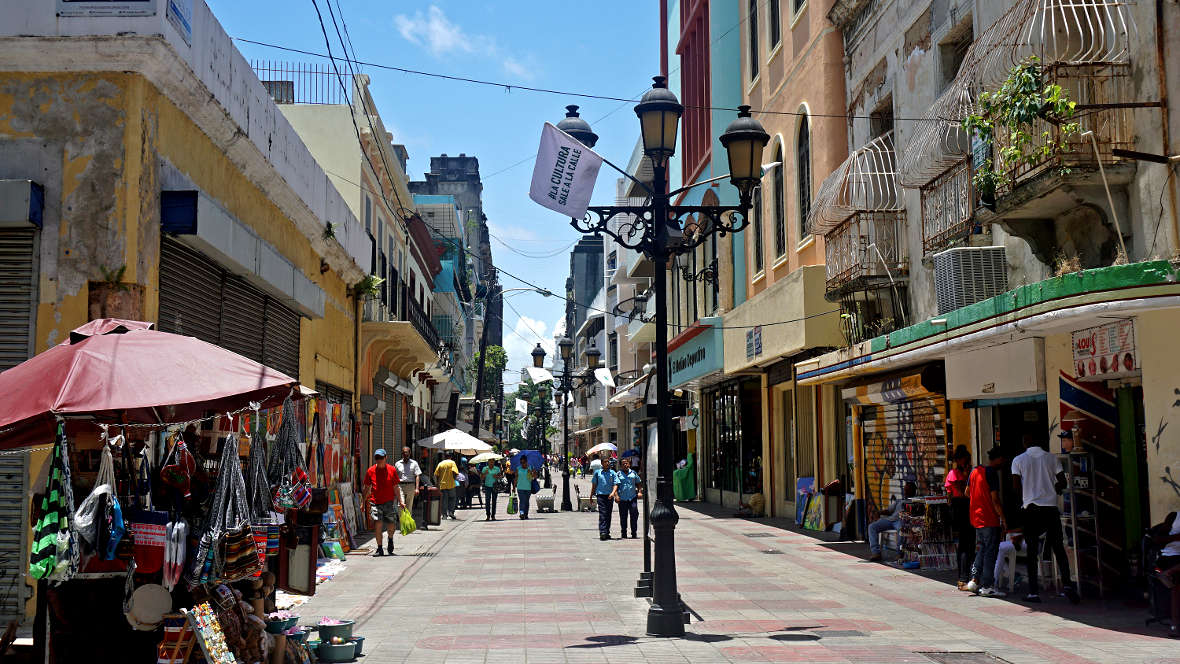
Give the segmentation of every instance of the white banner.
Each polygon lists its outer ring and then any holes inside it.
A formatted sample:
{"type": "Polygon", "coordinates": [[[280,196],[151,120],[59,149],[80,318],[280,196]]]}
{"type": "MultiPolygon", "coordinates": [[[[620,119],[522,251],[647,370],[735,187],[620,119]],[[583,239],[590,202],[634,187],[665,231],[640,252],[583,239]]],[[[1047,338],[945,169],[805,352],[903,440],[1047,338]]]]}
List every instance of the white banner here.
{"type": "Polygon", "coordinates": [[[610,387],[616,387],[615,382],[608,368],[599,368],[595,370],[594,374],[596,378],[602,385],[610,387]]]}
{"type": "Polygon", "coordinates": [[[530,189],[530,198],[542,206],[560,213],[567,217],[579,219],[584,217],[592,195],[598,172],[603,161],[601,157],[571,136],[563,132],[550,123],[546,123],[543,129],[530,189]]]}
{"type": "Polygon", "coordinates": [[[529,376],[534,383],[541,383],[554,380],[553,376],[547,369],[534,367],[526,367],[529,376]]]}
{"type": "Polygon", "coordinates": [[[515,408],[516,412],[527,415],[528,405],[528,401],[520,399],[516,399],[515,404],[515,408]]]}

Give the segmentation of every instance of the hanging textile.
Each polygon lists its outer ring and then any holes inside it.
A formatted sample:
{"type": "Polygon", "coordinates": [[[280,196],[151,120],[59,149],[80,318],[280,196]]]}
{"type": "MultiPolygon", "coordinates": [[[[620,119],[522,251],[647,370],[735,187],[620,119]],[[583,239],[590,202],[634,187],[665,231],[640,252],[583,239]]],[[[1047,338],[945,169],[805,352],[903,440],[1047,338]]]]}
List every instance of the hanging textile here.
{"type": "Polygon", "coordinates": [[[31,550],[29,574],[36,579],[52,579],[59,582],[69,580],[77,571],[77,552],[70,526],[70,516],[74,510],[74,503],[68,459],[67,442],[64,431],[64,423],[59,422],[49,475],[41,504],[43,515],[34,528],[34,534],[31,550]]]}

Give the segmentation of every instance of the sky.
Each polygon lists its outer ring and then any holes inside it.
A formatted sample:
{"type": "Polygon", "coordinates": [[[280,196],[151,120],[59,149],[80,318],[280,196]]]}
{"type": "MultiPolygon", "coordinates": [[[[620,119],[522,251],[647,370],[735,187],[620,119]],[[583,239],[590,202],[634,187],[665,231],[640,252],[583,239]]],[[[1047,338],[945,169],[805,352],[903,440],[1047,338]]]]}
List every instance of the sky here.
{"type": "MultiPolygon", "coordinates": [[[[338,0],[358,60],[430,72],[520,85],[635,99],[648,88],[659,67],[658,3],[654,0],[606,0],[574,3],[524,0],[496,2],[456,0],[414,1],[338,0]]],[[[465,154],[478,157],[495,262],[503,289],[529,287],[508,274],[561,294],[569,268],[569,250],[580,236],[563,218],[527,198],[533,163],[543,123],[560,121],[568,104],[577,104],[600,138],[595,149],[608,159],[624,167],[638,138],[638,122],[630,103],[588,99],[457,82],[361,66],[371,78],[370,90],[386,127],[409,151],[408,175],[422,180],[431,156],[465,154]]],[[[312,0],[206,0],[228,35],[324,54],[326,47],[312,0]]],[[[539,340],[551,354],[553,329],[564,313],[564,301],[530,292],[507,292],[504,310],[504,344],[510,358],[504,388],[514,390],[520,368],[532,363],[529,354],[539,340]]],[[[308,63],[328,60],[237,42],[245,58],[308,63]]],[[[600,173],[593,204],[614,204],[615,172],[605,166],[600,173]]],[[[326,24],[336,56],[341,51],[331,24],[326,24]]],[[[327,0],[318,0],[320,10],[328,22],[327,0]]]]}

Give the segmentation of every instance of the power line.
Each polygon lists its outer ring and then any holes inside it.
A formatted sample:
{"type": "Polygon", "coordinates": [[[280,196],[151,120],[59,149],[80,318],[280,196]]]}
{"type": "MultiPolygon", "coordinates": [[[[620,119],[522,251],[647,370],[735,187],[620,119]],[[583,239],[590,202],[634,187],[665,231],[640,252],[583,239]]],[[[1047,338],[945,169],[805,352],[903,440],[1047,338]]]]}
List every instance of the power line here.
{"type": "MultiPolygon", "coordinates": [[[[355,60],[355,64],[409,74],[486,86],[503,88],[507,91],[518,90],[569,97],[631,103],[638,103],[640,99],[513,84],[417,70],[374,62],[355,60]]],[[[870,115],[809,113],[797,111],[774,111],[762,109],[749,111],[753,114],[822,118],[835,118],[849,120],[874,118],[870,115]]],[[[332,55],[239,37],[233,37],[234,40],[268,48],[310,56],[331,59],[332,55]]],[[[736,107],[689,105],[683,107],[704,110],[738,112],[736,107]]],[[[893,121],[922,122],[947,122],[942,118],[917,118],[895,117],[893,121]]]]}

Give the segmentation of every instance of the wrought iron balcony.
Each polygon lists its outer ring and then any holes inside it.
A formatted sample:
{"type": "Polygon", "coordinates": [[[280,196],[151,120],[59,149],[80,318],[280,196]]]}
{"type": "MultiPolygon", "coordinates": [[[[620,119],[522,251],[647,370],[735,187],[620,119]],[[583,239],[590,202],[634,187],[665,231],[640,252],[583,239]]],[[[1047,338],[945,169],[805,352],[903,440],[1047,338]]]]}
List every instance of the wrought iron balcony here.
{"type": "Polygon", "coordinates": [[[905,214],[900,211],[854,213],[825,235],[827,298],[835,302],[843,292],[865,288],[882,281],[889,283],[904,277],[908,272],[904,233],[905,214]]]}
{"type": "Polygon", "coordinates": [[[401,302],[403,310],[403,319],[408,320],[429,344],[432,348],[439,349],[440,341],[439,334],[422,308],[411,296],[407,287],[402,293],[401,302]]]}
{"type": "MultiPolygon", "coordinates": [[[[1031,164],[1021,164],[1005,173],[1004,182],[997,188],[997,198],[1013,192],[1022,183],[1047,172],[1059,172],[1064,169],[1094,169],[1100,161],[1107,169],[1127,161],[1112,154],[1115,148],[1134,149],[1134,137],[1129,100],[1130,80],[1130,63],[1124,62],[1058,63],[1046,64],[1043,70],[1044,85],[1059,84],[1076,105],[1074,118],[1065,121],[1078,123],[1081,131],[1067,136],[1063,134],[1062,124],[1040,118],[1028,131],[1035,140],[1063,144],[1065,148],[1031,164]],[[1097,156],[1090,138],[1082,136],[1087,131],[1093,132],[1098,148],[1097,156]]],[[[993,156],[1011,146],[1011,138],[1004,132],[997,132],[993,148],[993,156]]]]}
{"type": "Polygon", "coordinates": [[[966,239],[974,229],[975,193],[972,184],[972,171],[969,157],[964,159],[921,188],[923,248],[925,254],[930,255],[966,239]]]}

